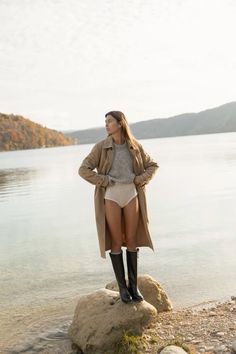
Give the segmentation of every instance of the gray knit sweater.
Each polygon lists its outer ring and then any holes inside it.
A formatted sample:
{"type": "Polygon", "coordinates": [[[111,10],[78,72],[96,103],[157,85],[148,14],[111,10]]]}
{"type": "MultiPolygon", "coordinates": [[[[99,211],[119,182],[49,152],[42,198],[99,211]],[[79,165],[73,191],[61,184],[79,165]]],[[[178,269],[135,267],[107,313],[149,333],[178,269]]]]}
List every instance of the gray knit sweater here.
{"type": "Polygon", "coordinates": [[[112,181],[123,183],[132,183],[134,179],[135,175],[134,171],[133,170],[132,160],[132,156],[127,145],[127,144],[126,140],[124,144],[117,144],[113,142],[114,153],[114,157],[112,165],[110,170],[108,174],[109,178],[109,185],[115,184],[112,181]]]}

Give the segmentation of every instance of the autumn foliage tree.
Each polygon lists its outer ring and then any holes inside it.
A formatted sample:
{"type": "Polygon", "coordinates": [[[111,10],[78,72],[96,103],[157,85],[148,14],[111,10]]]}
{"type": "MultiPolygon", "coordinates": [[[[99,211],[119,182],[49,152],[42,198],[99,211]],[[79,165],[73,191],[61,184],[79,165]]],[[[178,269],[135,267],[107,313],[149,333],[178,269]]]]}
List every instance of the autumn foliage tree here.
{"type": "Polygon", "coordinates": [[[28,119],[18,115],[9,114],[4,114],[0,113],[0,151],[16,150],[37,148],[58,146],[73,145],[78,143],[77,140],[70,137],[67,137],[62,133],[52,129],[49,129],[37,123],[35,123],[28,119]]]}

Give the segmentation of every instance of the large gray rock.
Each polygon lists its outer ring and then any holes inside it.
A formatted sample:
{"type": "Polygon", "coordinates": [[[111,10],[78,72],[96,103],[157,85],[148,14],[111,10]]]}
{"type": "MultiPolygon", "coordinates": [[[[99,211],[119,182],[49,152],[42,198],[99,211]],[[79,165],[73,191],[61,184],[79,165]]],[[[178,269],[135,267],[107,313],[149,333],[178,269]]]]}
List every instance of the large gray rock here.
{"type": "MultiPolygon", "coordinates": [[[[154,278],[147,274],[143,274],[145,275],[139,275],[137,280],[138,286],[138,287],[144,298],[144,299],[156,308],[158,313],[166,311],[171,311],[173,307],[164,290],[161,286],[154,278]]],[[[116,280],[114,280],[106,285],[105,288],[108,289],[118,291],[118,286],[116,280]]]]}
{"type": "Polygon", "coordinates": [[[77,304],[72,322],[69,328],[68,333],[72,341],[86,354],[105,354],[114,353],[114,346],[117,341],[119,341],[123,334],[123,331],[126,330],[135,335],[141,335],[143,331],[149,324],[157,319],[157,311],[152,305],[144,300],[140,302],[123,303],[118,292],[103,288],[91,293],[80,297],[77,304]]]}
{"type": "Polygon", "coordinates": [[[178,346],[174,345],[169,345],[167,346],[163,349],[161,350],[160,354],[187,354],[187,352],[182,348],[178,346]]]}

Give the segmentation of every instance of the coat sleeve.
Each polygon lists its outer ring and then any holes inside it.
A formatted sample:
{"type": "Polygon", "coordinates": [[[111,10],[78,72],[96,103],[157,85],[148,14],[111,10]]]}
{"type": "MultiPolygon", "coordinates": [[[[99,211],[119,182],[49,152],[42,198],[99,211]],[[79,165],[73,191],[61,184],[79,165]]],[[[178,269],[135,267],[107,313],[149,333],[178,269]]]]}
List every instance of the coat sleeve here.
{"type": "Polygon", "coordinates": [[[138,185],[143,185],[149,183],[149,182],[153,177],[156,171],[159,167],[158,163],[155,161],[153,159],[143,148],[144,147],[140,144],[139,143],[140,152],[142,157],[143,163],[145,170],[142,174],[135,177],[134,179],[134,183],[138,185]]]}
{"type": "Polygon", "coordinates": [[[90,152],[84,159],[81,164],[78,170],[78,174],[84,179],[90,183],[99,187],[105,187],[109,184],[109,179],[108,175],[98,174],[97,172],[93,171],[98,165],[100,160],[101,152],[101,148],[102,148],[99,143],[96,143],[90,152]]]}

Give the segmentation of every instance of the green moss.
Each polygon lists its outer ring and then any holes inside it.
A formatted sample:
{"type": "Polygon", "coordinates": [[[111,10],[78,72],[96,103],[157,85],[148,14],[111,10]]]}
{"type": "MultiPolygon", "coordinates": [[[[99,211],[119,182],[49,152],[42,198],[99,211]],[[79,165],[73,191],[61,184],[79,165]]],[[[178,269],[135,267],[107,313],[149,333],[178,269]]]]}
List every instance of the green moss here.
{"type": "Polygon", "coordinates": [[[128,331],[124,331],[122,336],[120,340],[116,343],[115,350],[114,354],[136,354],[140,353],[140,349],[145,347],[146,345],[146,340],[141,336],[135,335],[131,333],[128,331]]]}

